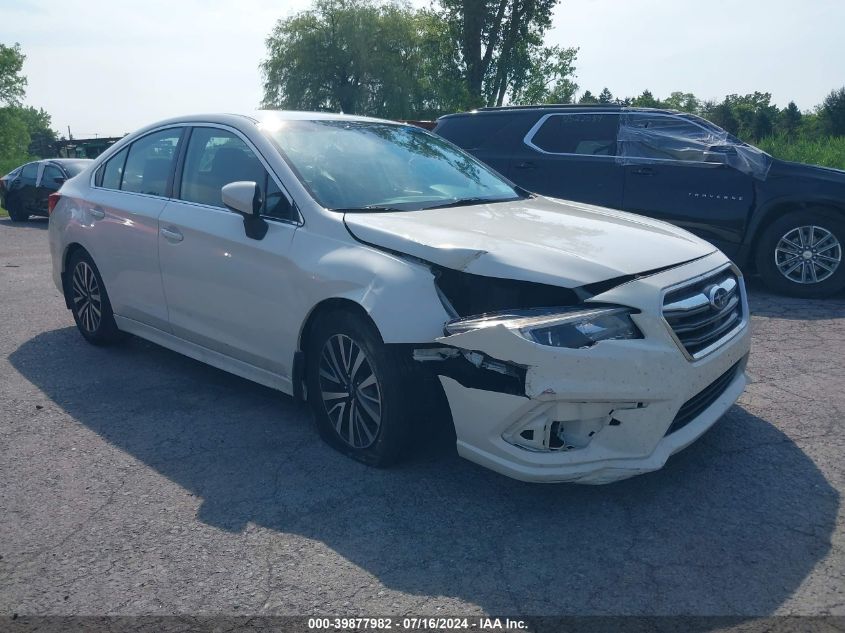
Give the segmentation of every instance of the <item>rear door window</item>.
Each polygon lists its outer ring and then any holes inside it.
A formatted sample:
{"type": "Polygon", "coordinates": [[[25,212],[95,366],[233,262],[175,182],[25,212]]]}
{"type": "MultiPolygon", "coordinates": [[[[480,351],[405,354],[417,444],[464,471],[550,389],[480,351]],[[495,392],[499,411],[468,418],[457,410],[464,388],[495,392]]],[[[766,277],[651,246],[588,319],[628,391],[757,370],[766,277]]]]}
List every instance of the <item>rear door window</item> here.
{"type": "Polygon", "coordinates": [[[99,186],[109,189],[120,189],[122,177],[128,149],[128,148],[121,151],[111,158],[99,169],[97,178],[99,186]]]}
{"type": "Polygon", "coordinates": [[[168,196],[168,185],[176,155],[176,151],[182,132],[182,128],[171,128],[149,134],[133,142],[129,150],[122,178],[121,190],[158,196],[168,196]]]}
{"type": "Polygon", "coordinates": [[[615,156],[618,122],[618,115],[611,113],[574,113],[572,114],[556,114],[548,116],[530,139],[530,144],[544,152],[556,154],[572,154],[606,156],[615,156]]]}
{"type": "Polygon", "coordinates": [[[38,168],[38,163],[29,163],[23,167],[21,173],[21,177],[30,180],[35,180],[37,176],[38,168]]]}
{"type": "Polygon", "coordinates": [[[41,186],[56,189],[60,186],[61,182],[57,179],[65,180],[65,174],[57,167],[53,165],[46,165],[42,175],[41,186]]]}

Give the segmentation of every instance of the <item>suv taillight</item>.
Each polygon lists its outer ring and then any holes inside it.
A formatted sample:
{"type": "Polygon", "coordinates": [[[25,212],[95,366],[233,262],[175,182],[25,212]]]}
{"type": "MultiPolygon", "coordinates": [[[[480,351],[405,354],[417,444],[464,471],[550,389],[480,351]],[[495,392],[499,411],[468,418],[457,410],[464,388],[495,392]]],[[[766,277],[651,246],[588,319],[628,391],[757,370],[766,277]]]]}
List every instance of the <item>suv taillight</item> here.
{"type": "Polygon", "coordinates": [[[57,192],[53,192],[48,197],[48,215],[51,215],[62,195],[57,192]]]}

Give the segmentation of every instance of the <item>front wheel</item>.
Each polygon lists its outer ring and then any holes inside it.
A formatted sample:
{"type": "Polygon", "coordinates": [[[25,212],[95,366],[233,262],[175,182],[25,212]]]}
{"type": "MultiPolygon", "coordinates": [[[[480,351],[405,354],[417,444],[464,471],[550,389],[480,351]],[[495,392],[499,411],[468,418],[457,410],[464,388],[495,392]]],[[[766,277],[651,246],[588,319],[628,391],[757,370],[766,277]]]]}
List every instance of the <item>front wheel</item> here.
{"type": "Polygon", "coordinates": [[[757,269],[767,286],[776,291],[793,296],[807,298],[820,298],[829,296],[845,288],[845,263],[843,259],[843,247],[845,243],[845,220],[832,213],[821,210],[809,210],[791,213],[780,218],[767,227],[760,239],[756,254],[757,269]]]}
{"type": "Polygon", "coordinates": [[[71,255],[67,271],[65,294],[70,300],[71,310],[78,329],[85,339],[94,345],[105,345],[118,341],[122,336],[115,322],[108,295],[99,272],[90,255],[82,250],[77,250],[71,255]]]}
{"type": "Polygon", "coordinates": [[[412,403],[416,398],[406,391],[415,387],[409,377],[412,372],[408,362],[384,345],[376,328],[363,317],[349,311],[336,311],[319,316],[313,327],[307,351],[307,389],[309,403],[313,411],[317,428],[322,438],[334,448],[357,460],[373,466],[388,466],[400,457],[407,443],[414,413],[412,403]]]}

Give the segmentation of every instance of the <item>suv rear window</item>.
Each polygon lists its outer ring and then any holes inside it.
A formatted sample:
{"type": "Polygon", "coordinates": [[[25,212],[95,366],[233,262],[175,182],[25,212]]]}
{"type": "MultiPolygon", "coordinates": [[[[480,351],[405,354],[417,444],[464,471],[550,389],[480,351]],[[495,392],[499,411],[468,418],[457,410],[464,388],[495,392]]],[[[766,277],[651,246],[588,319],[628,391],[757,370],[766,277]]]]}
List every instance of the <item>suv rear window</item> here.
{"type": "Polygon", "coordinates": [[[618,115],[614,113],[601,114],[597,113],[577,113],[572,114],[556,114],[548,116],[529,141],[534,146],[549,153],[614,156],[616,152],[616,146],[618,122],[618,115]]]}
{"type": "Polygon", "coordinates": [[[484,114],[479,116],[470,114],[462,116],[443,119],[439,122],[434,132],[463,149],[477,149],[492,138],[513,119],[509,116],[484,114]]]}

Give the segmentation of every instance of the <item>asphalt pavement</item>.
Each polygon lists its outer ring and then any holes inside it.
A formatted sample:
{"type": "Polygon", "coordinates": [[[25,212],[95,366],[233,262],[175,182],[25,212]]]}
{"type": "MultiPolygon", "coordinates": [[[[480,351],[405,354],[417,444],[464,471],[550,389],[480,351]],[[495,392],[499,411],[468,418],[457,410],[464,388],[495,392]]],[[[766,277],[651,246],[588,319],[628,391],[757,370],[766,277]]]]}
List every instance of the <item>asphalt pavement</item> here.
{"type": "Polygon", "coordinates": [[[443,442],[425,442],[409,461],[387,470],[373,470],[343,457],[319,441],[306,408],[285,396],[135,338],[111,349],[90,346],[82,339],[51,280],[45,220],[16,225],[0,217],[0,614],[232,614],[438,615],[453,614],[697,614],[702,615],[845,614],[845,326],[845,295],[822,302],[775,297],[750,280],[753,342],[749,371],[752,382],[738,404],[702,439],[671,459],[664,470],[608,486],[534,485],[513,481],[464,461],[443,442]]]}

